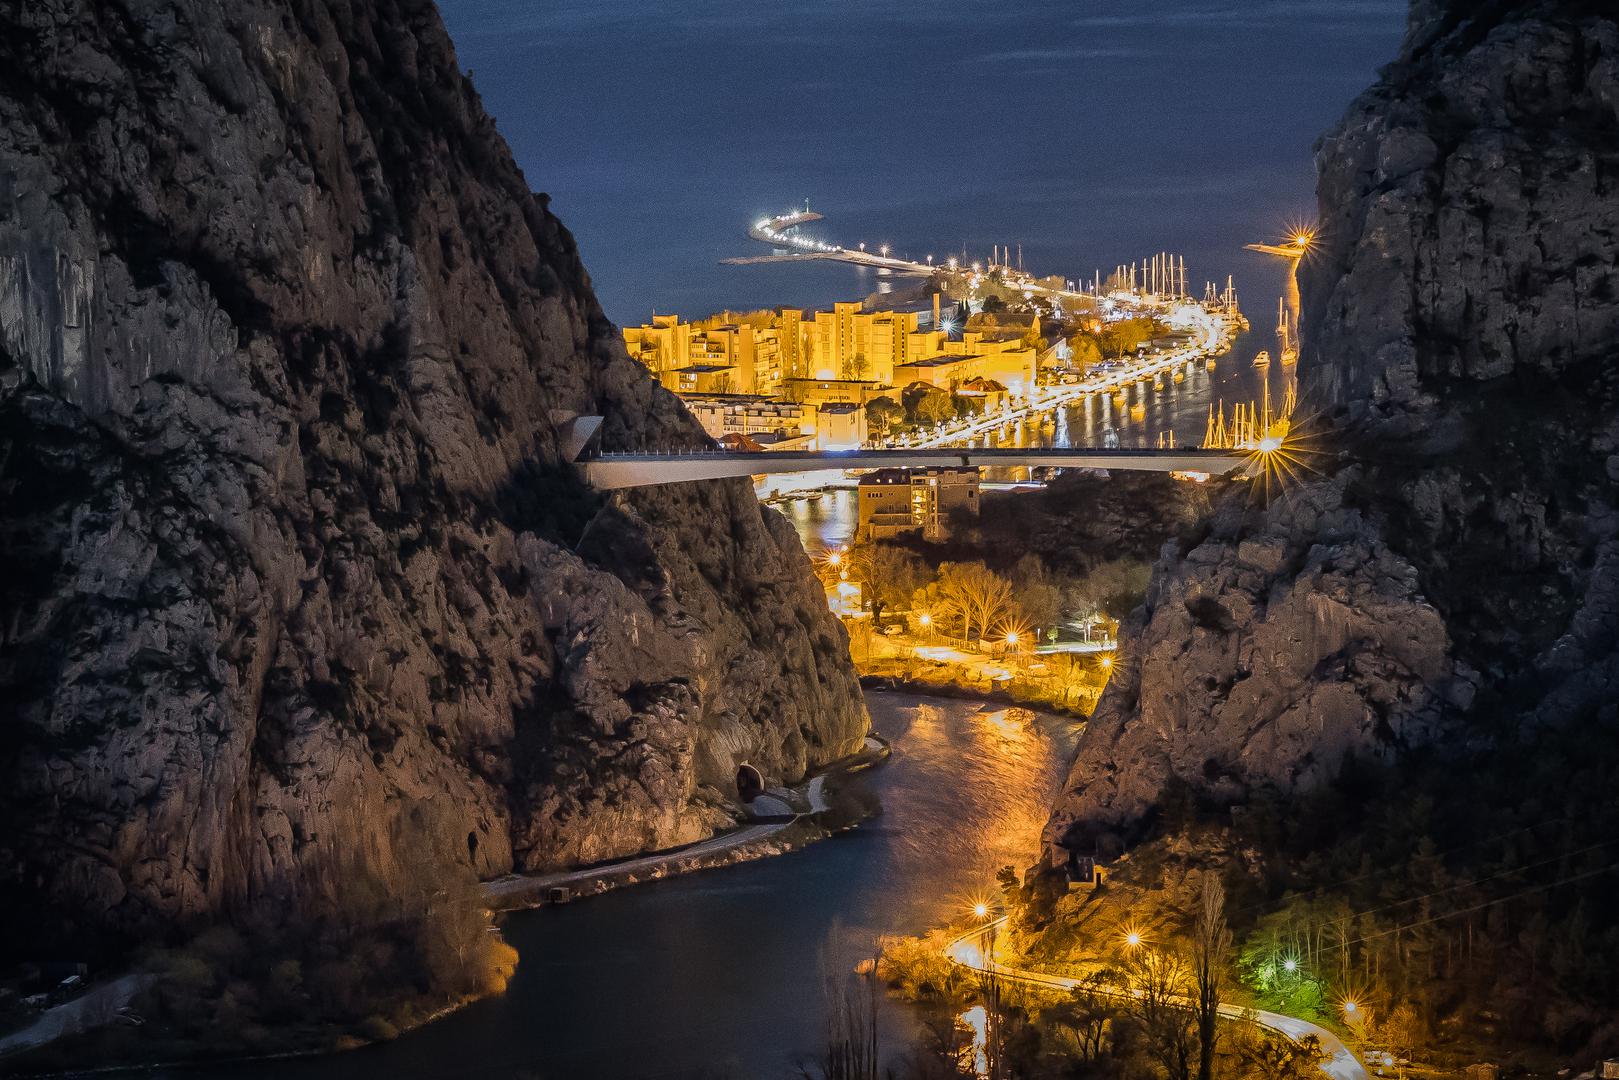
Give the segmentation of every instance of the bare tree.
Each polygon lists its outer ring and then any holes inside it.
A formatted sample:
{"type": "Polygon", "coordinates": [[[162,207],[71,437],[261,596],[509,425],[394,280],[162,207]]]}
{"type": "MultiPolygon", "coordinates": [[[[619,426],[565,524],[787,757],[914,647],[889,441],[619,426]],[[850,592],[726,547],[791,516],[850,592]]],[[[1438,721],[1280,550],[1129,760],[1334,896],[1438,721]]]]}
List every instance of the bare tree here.
{"type": "Polygon", "coordinates": [[[1185,963],[1173,953],[1143,947],[1137,950],[1124,967],[1130,988],[1125,1010],[1140,1031],[1147,1054],[1161,1067],[1168,1080],[1190,1080],[1197,1043],[1195,1013],[1188,1003],[1191,980],[1185,963]]]}
{"type": "Polygon", "coordinates": [[[1014,611],[1011,583],[978,562],[941,564],[938,581],[939,596],[950,612],[961,620],[963,638],[972,640],[975,630],[980,637],[987,633],[993,624],[1008,617],[1014,611]]]}
{"type": "Polygon", "coordinates": [[[1232,939],[1225,917],[1223,885],[1214,871],[1205,871],[1202,876],[1200,903],[1194,927],[1196,1002],[1199,1051],[1198,1080],[1212,1080],[1213,1064],[1218,1035],[1219,999],[1232,939]]]}
{"type": "Polygon", "coordinates": [[[834,926],[821,953],[825,1023],[825,1048],[820,1061],[799,1066],[800,1076],[806,1080],[878,1080],[879,1071],[876,958],[870,957],[858,964],[852,973],[840,965],[835,950],[838,927],[834,926]]]}

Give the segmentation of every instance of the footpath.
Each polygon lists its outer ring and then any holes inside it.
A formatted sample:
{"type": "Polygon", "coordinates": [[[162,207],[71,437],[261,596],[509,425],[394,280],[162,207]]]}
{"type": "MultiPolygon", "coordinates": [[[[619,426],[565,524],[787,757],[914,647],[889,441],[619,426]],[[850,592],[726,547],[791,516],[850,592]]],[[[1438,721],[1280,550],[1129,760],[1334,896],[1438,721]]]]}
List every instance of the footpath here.
{"type": "Polygon", "coordinates": [[[874,767],[890,757],[890,746],[880,738],[868,735],[861,750],[832,764],[793,789],[770,789],[754,799],[755,822],[690,845],[583,868],[544,874],[503,876],[484,883],[484,895],[491,908],[498,911],[535,907],[598,894],[621,887],[784,853],[818,837],[812,827],[833,808],[826,791],[827,782],[874,767]]]}

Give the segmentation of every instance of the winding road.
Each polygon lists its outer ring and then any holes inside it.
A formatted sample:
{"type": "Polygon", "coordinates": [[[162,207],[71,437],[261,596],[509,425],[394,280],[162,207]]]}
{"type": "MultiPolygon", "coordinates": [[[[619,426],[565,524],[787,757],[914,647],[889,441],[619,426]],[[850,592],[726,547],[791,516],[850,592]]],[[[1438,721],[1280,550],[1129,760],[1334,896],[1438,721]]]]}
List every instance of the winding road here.
{"type": "MultiPolygon", "coordinates": [[[[1280,1034],[1296,1043],[1312,1036],[1317,1039],[1325,1056],[1320,1066],[1323,1073],[1335,1080],[1372,1080],[1367,1069],[1340,1038],[1325,1028],[1303,1019],[1273,1012],[1223,1003],[1219,1009],[1220,1015],[1229,1019],[1251,1022],[1280,1034]]],[[[1066,991],[1073,990],[1081,985],[1081,979],[1008,966],[985,956],[976,941],[987,931],[1006,923],[1006,916],[955,939],[946,946],[945,956],[954,963],[980,973],[996,975],[1011,981],[1066,991]]],[[[1098,992],[1115,997],[1128,997],[1128,991],[1103,989],[1098,992]]]]}

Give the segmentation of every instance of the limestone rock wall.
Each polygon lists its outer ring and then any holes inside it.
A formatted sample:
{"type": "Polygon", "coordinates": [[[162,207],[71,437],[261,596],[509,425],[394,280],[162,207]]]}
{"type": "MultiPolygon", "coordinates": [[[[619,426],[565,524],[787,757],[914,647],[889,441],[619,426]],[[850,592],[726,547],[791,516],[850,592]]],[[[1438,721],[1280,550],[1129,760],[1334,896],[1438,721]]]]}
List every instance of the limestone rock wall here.
{"type": "Polygon", "coordinates": [[[1386,757],[1416,743],[1527,745],[1540,724],[1619,723],[1619,365],[1619,24],[1609,6],[1576,2],[1449,4],[1417,2],[1402,54],[1318,147],[1321,243],[1302,268],[1305,401],[1323,412],[1305,431],[1300,479],[1268,507],[1235,495],[1217,512],[1201,542],[1165,549],[1146,603],[1125,628],[1119,672],[1103,697],[1046,830],[1047,857],[1115,851],[1148,828],[1167,787],[1182,786],[1215,810],[1238,803],[1257,784],[1288,790],[1329,782],[1343,756],[1386,757]]]}
{"type": "Polygon", "coordinates": [[[728,821],[738,761],[786,779],[857,747],[867,722],[844,642],[789,525],[737,482],[603,498],[583,488],[557,453],[557,414],[602,414],[609,448],[705,446],[700,427],[628,357],[596,302],[571,237],[528,186],[456,61],[435,9],[424,0],[112,0],[41,0],[0,10],[0,706],[0,883],[11,938],[108,940],[285,899],[288,912],[320,904],[342,859],[362,858],[385,874],[427,874],[386,850],[399,803],[430,804],[482,876],[607,858],[699,838],[728,821]]]}

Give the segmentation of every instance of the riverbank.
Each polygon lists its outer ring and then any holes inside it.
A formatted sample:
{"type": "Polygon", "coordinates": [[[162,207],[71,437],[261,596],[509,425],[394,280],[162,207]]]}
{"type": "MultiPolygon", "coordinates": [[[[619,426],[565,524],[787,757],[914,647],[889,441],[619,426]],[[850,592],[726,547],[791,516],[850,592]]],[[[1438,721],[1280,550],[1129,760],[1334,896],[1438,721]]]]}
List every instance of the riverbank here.
{"type": "MultiPolygon", "coordinates": [[[[769,790],[756,800],[757,810],[779,811],[746,826],[691,845],[587,868],[542,875],[512,875],[483,883],[483,895],[492,912],[507,913],[594,896],[628,886],[785,854],[858,825],[876,814],[877,808],[842,790],[841,781],[882,764],[890,758],[893,748],[881,735],[869,734],[861,750],[827,766],[792,788],[769,790]]],[[[190,1055],[177,1043],[145,1063],[108,1065],[62,1071],[60,1063],[69,1059],[52,1054],[62,1040],[86,1040],[82,1054],[90,1061],[120,1058],[117,1036],[132,1038],[134,1027],[109,1027],[116,1015],[116,1007],[97,1009],[94,1022],[68,1024],[61,1019],[102,997],[100,988],[43,1016],[37,1024],[7,1037],[3,1055],[9,1068],[29,1068],[29,1075],[47,1076],[94,1073],[119,1074],[170,1069],[244,1066],[270,1062],[315,1061],[392,1041],[432,1025],[490,996],[474,994],[423,1012],[410,1021],[394,1021],[370,1038],[347,1034],[330,1043],[307,1032],[289,1035],[278,1051],[238,1056],[190,1055]]],[[[126,975],[109,985],[151,985],[152,974],[126,975]]],[[[125,994],[117,1005],[130,1005],[131,995],[125,994]]]]}
{"type": "Polygon", "coordinates": [[[953,680],[950,673],[928,674],[898,670],[891,672],[876,667],[869,671],[861,668],[860,683],[869,692],[895,692],[979,702],[995,706],[1029,708],[1081,722],[1089,717],[1089,709],[1061,704],[1037,693],[1025,693],[1026,684],[1010,682],[1002,686],[981,686],[953,680]]]}
{"type": "Polygon", "coordinates": [[[483,883],[483,893],[492,911],[502,912],[558,904],[632,885],[788,853],[867,819],[877,811],[843,796],[838,787],[839,779],[876,767],[891,756],[891,747],[881,736],[870,734],[861,750],[827,766],[793,788],[770,790],[755,799],[755,809],[789,810],[761,818],[752,824],[693,844],[585,868],[535,875],[509,875],[483,883]],[[760,804],[768,801],[778,805],[761,808],[760,804]]]}
{"type": "MultiPolygon", "coordinates": [[[[244,1058],[125,1070],[146,1080],[345,1080],[356,1075],[426,1080],[474,1074],[506,1080],[527,1076],[589,1076],[596,1080],[729,1076],[785,1080],[824,1049],[826,1003],[814,989],[822,963],[846,971],[880,935],[917,933],[946,919],[960,896],[992,881],[995,871],[1032,851],[1072,750],[1076,726],[1066,718],[945,698],[881,692],[868,699],[873,725],[893,746],[883,765],[825,781],[827,803],[881,804],[881,819],[795,850],[790,858],[764,858],[706,873],[685,873],[644,888],[615,888],[587,902],[508,912],[500,918],[501,934],[521,955],[506,992],[481,998],[399,1037],[335,1054],[244,1058]]],[[[897,1069],[916,1035],[916,1014],[901,1002],[880,1002],[883,1042],[897,1069]]],[[[152,1047],[145,1062],[169,1058],[152,1047]]]]}

